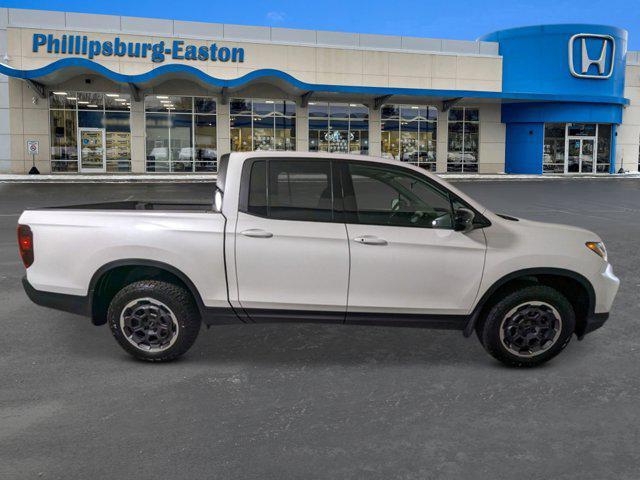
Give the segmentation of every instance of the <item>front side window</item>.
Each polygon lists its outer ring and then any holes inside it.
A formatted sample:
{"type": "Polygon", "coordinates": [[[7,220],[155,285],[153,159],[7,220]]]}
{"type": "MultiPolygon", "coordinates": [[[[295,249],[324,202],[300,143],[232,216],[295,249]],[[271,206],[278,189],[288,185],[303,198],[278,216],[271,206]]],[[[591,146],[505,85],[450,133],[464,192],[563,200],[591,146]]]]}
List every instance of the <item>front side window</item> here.
{"type": "Polygon", "coordinates": [[[350,206],[345,197],[345,209],[358,223],[380,225],[431,228],[452,228],[453,224],[452,206],[448,193],[415,174],[401,169],[367,164],[349,163],[348,167],[354,195],[353,201],[350,206]]]}
{"type": "Polygon", "coordinates": [[[230,127],[231,149],[234,152],[265,150],[292,151],[296,149],[296,131],[295,127],[296,107],[295,102],[282,100],[244,99],[231,99],[230,104],[230,127]]]}
{"type": "Polygon", "coordinates": [[[333,220],[333,197],[331,175],[331,163],[327,160],[311,160],[307,161],[291,160],[260,160],[253,163],[251,167],[247,213],[282,220],[311,221],[327,222],[333,220]]]}
{"type": "Polygon", "coordinates": [[[475,108],[463,107],[458,107],[449,109],[448,122],[448,144],[447,167],[447,172],[478,172],[479,144],[479,110],[475,108]]]}
{"type": "Polygon", "coordinates": [[[217,171],[216,135],[216,104],[214,99],[206,97],[174,96],[164,95],[150,95],[145,97],[146,147],[146,169],[150,172],[198,172],[217,171]]]}
{"type": "Polygon", "coordinates": [[[322,102],[309,102],[309,151],[317,151],[337,153],[368,154],[368,146],[369,112],[366,106],[359,104],[327,103],[322,102]]]}
{"type": "Polygon", "coordinates": [[[383,105],[381,112],[382,119],[381,126],[381,149],[383,157],[392,158],[420,166],[430,171],[436,170],[437,116],[437,108],[428,106],[408,105],[383,105]]]}

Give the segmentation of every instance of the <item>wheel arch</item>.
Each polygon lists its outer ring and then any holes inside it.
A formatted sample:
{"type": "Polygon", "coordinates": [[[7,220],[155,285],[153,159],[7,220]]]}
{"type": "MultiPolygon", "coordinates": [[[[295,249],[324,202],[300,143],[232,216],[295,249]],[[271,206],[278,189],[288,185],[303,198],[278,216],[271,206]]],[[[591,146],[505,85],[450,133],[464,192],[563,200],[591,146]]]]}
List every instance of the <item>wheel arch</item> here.
{"type": "Polygon", "coordinates": [[[485,292],[477,303],[470,316],[463,333],[465,337],[470,337],[479,318],[493,304],[494,300],[512,289],[518,288],[528,284],[541,284],[555,288],[563,294],[572,305],[576,316],[576,333],[579,339],[583,336],[588,318],[594,315],[595,307],[595,291],[590,281],[582,275],[574,271],[565,269],[547,267],[549,268],[528,268],[512,272],[499,279],[485,292]]]}
{"type": "Polygon", "coordinates": [[[187,275],[180,270],[166,263],[154,260],[131,258],[133,259],[122,259],[110,262],[99,268],[93,275],[90,282],[88,294],[90,301],[90,309],[93,325],[101,325],[107,322],[106,314],[110,301],[121,287],[138,280],[150,279],[163,280],[178,284],[186,288],[191,294],[202,318],[205,311],[205,307],[199,291],[187,275]]]}

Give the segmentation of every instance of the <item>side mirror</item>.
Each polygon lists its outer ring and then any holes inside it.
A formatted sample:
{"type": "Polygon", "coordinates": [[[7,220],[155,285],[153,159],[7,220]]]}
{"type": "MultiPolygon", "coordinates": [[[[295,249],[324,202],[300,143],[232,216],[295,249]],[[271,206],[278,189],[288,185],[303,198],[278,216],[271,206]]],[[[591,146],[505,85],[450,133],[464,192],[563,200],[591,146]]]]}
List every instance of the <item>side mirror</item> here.
{"type": "Polygon", "coordinates": [[[471,231],[473,228],[473,222],[475,217],[475,213],[469,209],[465,208],[459,208],[455,211],[454,218],[454,230],[464,233],[471,231]]]}

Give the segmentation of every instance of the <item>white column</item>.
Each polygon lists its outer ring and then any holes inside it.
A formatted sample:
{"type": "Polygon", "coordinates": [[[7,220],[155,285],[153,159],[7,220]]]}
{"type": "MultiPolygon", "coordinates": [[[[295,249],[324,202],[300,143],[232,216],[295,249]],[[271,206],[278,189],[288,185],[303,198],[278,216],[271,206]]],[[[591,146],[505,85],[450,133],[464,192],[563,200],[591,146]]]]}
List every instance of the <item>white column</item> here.
{"type": "Polygon", "coordinates": [[[504,172],[505,166],[506,125],[501,122],[501,104],[486,104],[479,107],[479,162],[478,169],[479,173],[500,173],[504,172]]]}
{"type": "Polygon", "coordinates": [[[144,173],[146,170],[146,147],[145,143],[146,137],[145,127],[144,98],[137,102],[131,98],[131,148],[131,173],[144,173]]]}
{"type": "Polygon", "coordinates": [[[369,110],[369,155],[376,156],[381,156],[381,109],[375,110],[371,107],[369,110]]]}
{"type": "Polygon", "coordinates": [[[446,112],[441,108],[438,109],[437,126],[437,135],[436,158],[436,172],[447,172],[448,134],[448,111],[446,112]]]}
{"type": "Polygon", "coordinates": [[[296,150],[302,152],[307,152],[309,148],[309,142],[308,144],[309,134],[309,130],[308,107],[301,107],[299,101],[296,106],[296,150]]]}
{"type": "MultiPolygon", "coordinates": [[[[11,173],[11,123],[10,114],[8,77],[0,74],[0,173],[11,173]]],[[[2,9],[0,16],[0,56],[4,57],[7,53],[7,42],[6,21],[7,9],[2,9]]]]}
{"type": "Polygon", "coordinates": [[[223,105],[218,98],[217,105],[216,125],[217,141],[217,151],[218,159],[222,154],[230,153],[231,149],[230,144],[230,107],[228,102],[223,105]]]}

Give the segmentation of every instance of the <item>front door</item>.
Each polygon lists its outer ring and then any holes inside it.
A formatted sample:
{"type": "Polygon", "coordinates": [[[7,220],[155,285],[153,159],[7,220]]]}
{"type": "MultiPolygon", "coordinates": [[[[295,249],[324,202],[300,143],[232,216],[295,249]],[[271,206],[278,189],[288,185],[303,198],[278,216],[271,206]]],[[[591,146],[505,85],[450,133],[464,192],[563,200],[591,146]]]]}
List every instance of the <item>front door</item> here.
{"type": "Polygon", "coordinates": [[[272,318],[305,317],[318,320],[343,322],[345,317],[349,275],[349,247],[344,223],[334,215],[333,198],[332,162],[328,160],[305,160],[271,158],[245,162],[243,176],[249,178],[247,191],[242,193],[236,226],[235,255],[239,303],[255,322],[272,318]]]}
{"type": "Polygon", "coordinates": [[[471,309],[479,289],[485,258],[486,245],[484,233],[479,229],[464,233],[453,229],[453,209],[463,205],[440,186],[418,173],[405,168],[373,163],[349,162],[345,190],[345,206],[348,218],[347,229],[350,242],[351,266],[347,318],[347,322],[373,321],[394,319],[405,320],[414,315],[466,315],[471,309]],[[393,315],[375,315],[380,313],[397,314],[393,315]]]}
{"type": "Polygon", "coordinates": [[[105,172],[106,157],[105,140],[105,129],[97,128],[79,128],[79,135],[78,156],[80,160],[80,173],[105,172]]]}
{"type": "Polygon", "coordinates": [[[565,173],[592,173],[594,170],[594,158],[595,138],[591,137],[567,137],[567,151],[565,169],[565,173]]]}

